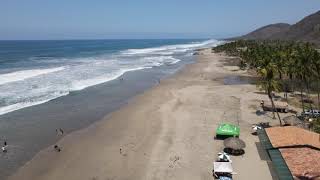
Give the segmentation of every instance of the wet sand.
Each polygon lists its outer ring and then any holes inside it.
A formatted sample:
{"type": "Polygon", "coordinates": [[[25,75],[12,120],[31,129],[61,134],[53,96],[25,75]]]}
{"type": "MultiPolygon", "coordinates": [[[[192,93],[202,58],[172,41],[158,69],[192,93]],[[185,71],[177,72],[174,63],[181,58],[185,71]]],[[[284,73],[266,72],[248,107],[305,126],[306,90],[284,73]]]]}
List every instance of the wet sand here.
{"type": "Polygon", "coordinates": [[[239,71],[236,67],[223,65],[223,61],[228,57],[217,54],[213,54],[209,49],[200,54],[196,63],[187,66],[173,76],[161,81],[160,84],[135,97],[126,105],[86,128],[69,134],[59,141],[58,145],[62,147],[62,151],[58,153],[51,147],[43,150],[9,179],[15,180],[105,180],[128,179],[132,180],[155,179],[193,179],[212,179],[212,166],[218,152],[222,150],[223,141],[214,139],[215,131],[218,124],[222,122],[230,122],[241,125],[241,137],[246,142],[245,155],[237,157],[232,157],[235,174],[233,179],[240,179],[244,180],[253,179],[267,180],[272,178],[270,171],[266,162],[258,152],[258,137],[251,135],[251,124],[263,121],[270,121],[277,124],[277,120],[271,120],[270,116],[258,116],[256,112],[260,99],[267,96],[257,92],[255,85],[242,83],[228,84],[223,83],[225,77],[241,75],[248,75],[243,71],[239,71]]]}
{"type": "Polygon", "coordinates": [[[121,81],[118,79],[94,86],[85,89],[80,91],[75,91],[66,96],[61,97],[40,105],[29,107],[0,116],[0,140],[6,139],[9,145],[7,153],[0,153],[0,180],[2,180],[13,174],[19,168],[29,161],[40,151],[60,140],[62,136],[57,136],[56,129],[61,127],[67,135],[77,130],[85,128],[94,123],[102,119],[105,115],[115,111],[127,104],[130,99],[152,87],[158,85],[158,81],[173,74],[187,64],[194,62],[194,57],[184,57],[181,61],[175,64],[166,65],[137,71],[128,72],[120,77],[125,80],[121,81]]]}

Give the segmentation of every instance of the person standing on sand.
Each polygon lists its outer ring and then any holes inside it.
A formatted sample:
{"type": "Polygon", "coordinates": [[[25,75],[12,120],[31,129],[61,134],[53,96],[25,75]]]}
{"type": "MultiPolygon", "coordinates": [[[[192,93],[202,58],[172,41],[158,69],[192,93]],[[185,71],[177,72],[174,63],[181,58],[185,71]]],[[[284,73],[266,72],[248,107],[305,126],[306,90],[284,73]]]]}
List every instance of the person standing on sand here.
{"type": "Polygon", "coordinates": [[[59,128],[59,131],[62,136],[64,133],[65,132],[61,129],[63,128],[59,128]]]}
{"type": "Polygon", "coordinates": [[[7,143],[8,142],[4,141],[4,144],[1,149],[2,149],[2,152],[6,153],[7,151],[6,147],[7,149],[7,143]]]}
{"type": "Polygon", "coordinates": [[[6,146],[2,146],[2,148],[1,148],[3,153],[6,153],[7,151],[6,146]]]}
{"type": "Polygon", "coordinates": [[[60,129],[56,129],[57,136],[62,135],[64,134],[64,130],[63,132],[62,128],[58,128],[60,129]]]}
{"type": "Polygon", "coordinates": [[[60,152],[61,150],[61,148],[57,145],[55,145],[54,148],[57,152],[60,152]]]}
{"type": "MultiPolygon", "coordinates": [[[[64,132],[62,129],[63,128],[58,128],[60,129],[56,129],[57,136],[63,136],[64,132]]],[[[58,152],[62,151],[61,150],[61,148],[56,144],[55,146],[54,144],[54,149],[58,152]]]]}

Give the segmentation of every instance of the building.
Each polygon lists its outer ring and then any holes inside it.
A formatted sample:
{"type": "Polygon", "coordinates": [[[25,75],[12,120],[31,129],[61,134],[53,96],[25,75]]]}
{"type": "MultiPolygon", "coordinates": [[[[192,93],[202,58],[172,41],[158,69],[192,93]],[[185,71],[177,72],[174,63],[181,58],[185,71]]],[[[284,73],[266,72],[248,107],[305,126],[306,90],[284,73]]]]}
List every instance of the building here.
{"type": "Polygon", "coordinates": [[[263,148],[265,149],[269,157],[272,162],[273,168],[277,175],[280,180],[288,179],[305,179],[320,180],[320,135],[316,133],[307,130],[292,126],[286,126],[284,127],[277,127],[267,128],[258,132],[258,135],[263,148]]]}

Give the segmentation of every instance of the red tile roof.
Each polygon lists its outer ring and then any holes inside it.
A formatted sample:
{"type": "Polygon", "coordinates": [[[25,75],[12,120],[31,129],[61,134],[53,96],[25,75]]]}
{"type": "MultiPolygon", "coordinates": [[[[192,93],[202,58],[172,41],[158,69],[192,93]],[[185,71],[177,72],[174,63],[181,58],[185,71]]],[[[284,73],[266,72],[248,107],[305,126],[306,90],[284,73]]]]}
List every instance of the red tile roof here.
{"type": "Polygon", "coordinates": [[[266,131],[271,143],[274,148],[288,147],[293,146],[312,146],[312,147],[320,149],[320,134],[316,133],[300,128],[292,126],[286,126],[284,127],[280,127],[266,128],[266,131]]]}
{"type": "Polygon", "coordinates": [[[320,179],[320,151],[318,150],[313,149],[305,147],[306,148],[286,148],[280,149],[280,151],[288,166],[292,174],[297,177],[309,177],[309,179],[320,179]]]}
{"type": "Polygon", "coordinates": [[[279,149],[291,172],[294,176],[298,177],[307,177],[312,178],[316,180],[320,179],[320,134],[319,134],[293,126],[286,126],[284,127],[278,127],[266,128],[266,132],[268,136],[273,147],[279,149]]]}

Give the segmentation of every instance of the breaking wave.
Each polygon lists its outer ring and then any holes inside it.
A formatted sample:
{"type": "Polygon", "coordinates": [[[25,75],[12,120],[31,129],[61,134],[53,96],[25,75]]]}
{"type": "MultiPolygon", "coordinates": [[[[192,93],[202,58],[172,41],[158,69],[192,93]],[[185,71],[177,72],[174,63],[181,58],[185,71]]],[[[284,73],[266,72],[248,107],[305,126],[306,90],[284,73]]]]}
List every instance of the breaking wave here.
{"type": "Polygon", "coordinates": [[[194,49],[199,48],[214,46],[220,43],[220,41],[214,40],[199,42],[194,42],[187,44],[168,45],[156,47],[136,49],[129,49],[107,54],[86,57],[68,58],[51,58],[45,57],[45,59],[37,57],[32,60],[46,65],[52,68],[43,68],[37,67],[26,69],[21,69],[18,71],[10,71],[4,74],[0,74],[0,115],[5,114],[20,109],[44,103],[62,96],[68,95],[70,92],[82,90],[88,87],[114,80],[118,78],[127,72],[134,71],[166,65],[172,65],[184,60],[183,58],[191,55],[194,49]]]}

